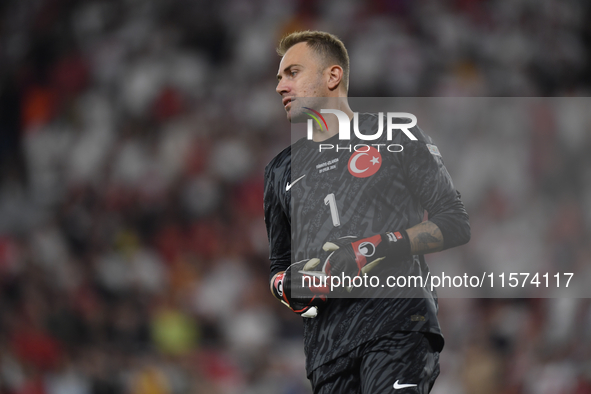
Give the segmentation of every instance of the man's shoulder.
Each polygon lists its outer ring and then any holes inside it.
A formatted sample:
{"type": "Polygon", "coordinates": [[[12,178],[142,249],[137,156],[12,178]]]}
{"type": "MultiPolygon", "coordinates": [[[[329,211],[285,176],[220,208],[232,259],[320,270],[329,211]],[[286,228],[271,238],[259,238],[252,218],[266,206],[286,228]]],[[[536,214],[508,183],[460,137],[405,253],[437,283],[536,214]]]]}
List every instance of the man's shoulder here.
{"type": "Polygon", "coordinates": [[[265,174],[268,175],[272,171],[278,169],[289,169],[291,162],[292,151],[295,150],[296,151],[306,146],[306,140],[307,139],[303,138],[288,146],[279,153],[269,162],[265,168],[265,174]]]}
{"type": "Polygon", "coordinates": [[[292,145],[288,146],[279,153],[269,162],[265,168],[265,178],[268,178],[271,173],[278,169],[286,169],[290,166],[291,160],[291,153],[292,145]]]}

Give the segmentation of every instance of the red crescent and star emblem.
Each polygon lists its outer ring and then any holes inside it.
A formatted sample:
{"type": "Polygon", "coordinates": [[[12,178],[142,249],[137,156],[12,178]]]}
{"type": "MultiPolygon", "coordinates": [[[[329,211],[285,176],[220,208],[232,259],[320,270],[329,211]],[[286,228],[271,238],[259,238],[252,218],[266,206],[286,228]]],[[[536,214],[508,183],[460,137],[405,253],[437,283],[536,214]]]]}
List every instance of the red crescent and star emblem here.
{"type": "Polygon", "coordinates": [[[348,169],[351,174],[352,175],[359,178],[365,178],[373,175],[380,169],[382,162],[382,158],[380,153],[373,147],[368,147],[369,149],[362,147],[360,151],[353,153],[350,158],[348,164],[348,169]]]}

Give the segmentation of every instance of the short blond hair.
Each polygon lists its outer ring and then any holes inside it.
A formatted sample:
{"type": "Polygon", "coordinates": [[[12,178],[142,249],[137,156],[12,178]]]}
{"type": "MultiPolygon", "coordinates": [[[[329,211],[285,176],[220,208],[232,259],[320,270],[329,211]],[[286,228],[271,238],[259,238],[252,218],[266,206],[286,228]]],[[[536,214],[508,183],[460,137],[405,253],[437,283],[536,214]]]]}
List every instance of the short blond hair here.
{"type": "Polygon", "coordinates": [[[279,56],[284,56],[287,51],[294,45],[305,41],[309,47],[317,53],[324,62],[326,66],[337,64],[343,69],[343,78],[345,89],[348,90],[349,82],[349,58],[347,50],[342,41],[336,35],[321,31],[311,31],[310,30],[293,32],[284,36],[280,41],[276,50],[279,56]]]}

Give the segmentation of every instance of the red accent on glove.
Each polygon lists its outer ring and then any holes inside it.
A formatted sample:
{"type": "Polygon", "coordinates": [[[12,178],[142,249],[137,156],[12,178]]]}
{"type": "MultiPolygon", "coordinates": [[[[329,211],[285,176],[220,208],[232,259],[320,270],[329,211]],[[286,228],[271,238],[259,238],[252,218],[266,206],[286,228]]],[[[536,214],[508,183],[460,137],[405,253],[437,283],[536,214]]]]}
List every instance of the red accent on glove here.
{"type": "MultiPolygon", "coordinates": [[[[326,294],[329,294],[330,291],[328,286],[311,286],[309,289],[314,295],[307,305],[300,309],[294,309],[292,303],[288,300],[285,288],[285,271],[275,276],[273,283],[273,287],[275,295],[282,299],[294,312],[299,313],[303,313],[311,307],[312,302],[318,298],[324,301],[328,300],[327,299],[326,294]]],[[[314,277],[310,277],[311,279],[311,283],[314,284],[314,277]]],[[[318,282],[319,278],[315,280],[318,282]]]]}
{"type": "Polygon", "coordinates": [[[367,258],[372,256],[375,252],[377,250],[377,246],[382,242],[382,238],[380,234],[378,234],[371,237],[366,238],[356,241],[351,244],[355,255],[355,260],[359,270],[357,274],[358,276],[360,273],[362,268],[368,263],[367,258]],[[367,256],[361,253],[360,248],[361,245],[367,243],[371,244],[373,247],[372,254],[367,256]]]}

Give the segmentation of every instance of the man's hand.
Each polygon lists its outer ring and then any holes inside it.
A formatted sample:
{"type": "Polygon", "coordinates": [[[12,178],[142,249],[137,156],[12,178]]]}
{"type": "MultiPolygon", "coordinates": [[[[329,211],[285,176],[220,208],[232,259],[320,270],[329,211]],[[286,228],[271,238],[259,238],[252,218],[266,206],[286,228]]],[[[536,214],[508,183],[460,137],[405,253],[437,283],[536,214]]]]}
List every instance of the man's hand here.
{"type": "Polygon", "coordinates": [[[405,258],[410,256],[410,243],[406,231],[402,230],[400,231],[375,235],[371,237],[360,239],[356,237],[344,237],[332,242],[326,242],[323,246],[323,250],[332,252],[325,261],[322,271],[327,275],[336,276],[343,274],[350,277],[361,275],[368,272],[372,269],[381,261],[387,257],[393,259],[405,258]]]}
{"type": "Polygon", "coordinates": [[[319,259],[315,258],[308,260],[300,261],[289,266],[285,271],[278,274],[272,280],[271,287],[273,294],[284,304],[297,313],[304,317],[312,318],[317,316],[320,306],[326,303],[326,295],[328,292],[328,287],[316,287],[312,285],[319,282],[318,278],[314,281],[313,275],[307,275],[301,272],[307,272],[322,275],[321,271],[316,270],[320,263],[319,259]],[[305,284],[304,288],[301,284],[305,284]]]}

